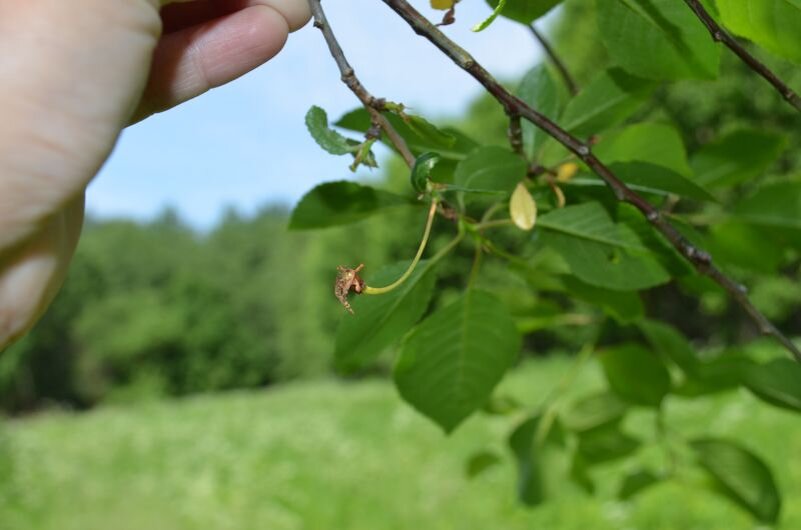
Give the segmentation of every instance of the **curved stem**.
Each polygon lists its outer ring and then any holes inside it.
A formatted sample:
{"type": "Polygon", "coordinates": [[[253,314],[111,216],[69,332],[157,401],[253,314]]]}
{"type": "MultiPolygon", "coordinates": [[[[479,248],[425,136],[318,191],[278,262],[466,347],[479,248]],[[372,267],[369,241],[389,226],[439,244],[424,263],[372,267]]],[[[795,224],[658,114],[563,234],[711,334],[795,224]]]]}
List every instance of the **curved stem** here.
{"type": "Polygon", "coordinates": [[[362,294],[375,295],[384,294],[390,292],[405,282],[411,276],[419,262],[425,249],[430,236],[431,230],[436,212],[438,203],[437,199],[433,199],[430,206],[423,236],[418,249],[417,253],[412,262],[403,275],[390,285],[383,287],[376,288],[376,287],[365,286],[362,294]]]}

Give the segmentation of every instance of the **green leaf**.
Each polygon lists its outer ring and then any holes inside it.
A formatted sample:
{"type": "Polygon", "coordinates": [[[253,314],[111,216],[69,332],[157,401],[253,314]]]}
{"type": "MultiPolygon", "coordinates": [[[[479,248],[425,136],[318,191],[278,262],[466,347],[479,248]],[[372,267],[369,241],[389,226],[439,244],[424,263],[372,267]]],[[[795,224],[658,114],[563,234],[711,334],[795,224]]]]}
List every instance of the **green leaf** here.
{"type": "Polygon", "coordinates": [[[507,395],[497,395],[491,397],[483,407],[482,412],[490,415],[505,416],[513,413],[521,409],[523,405],[514,397],[507,395]]]}
{"type": "Polygon", "coordinates": [[[342,155],[355,152],[360,144],[343,136],[337,132],[328,127],[328,120],[326,112],[321,108],[316,106],[312,106],[307,113],[305,119],[306,125],[311,135],[320,147],[332,154],[337,155],[342,155]]]}
{"type": "Polygon", "coordinates": [[[742,384],[746,373],[751,369],[753,362],[744,357],[730,354],[712,360],[700,363],[694,374],[673,390],[674,394],[689,397],[698,397],[735,389],[742,384]]]}
{"type": "Polygon", "coordinates": [[[577,298],[598,306],[611,316],[621,322],[627,323],[639,319],[644,313],[644,308],[642,302],[637,292],[611,290],[588,284],[572,276],[563,276],[560,281],[569,293],[577,298]]]}
{"type": "Polygon", "coordinates": [[[801,182],[780,182],[761,187],[752,195],[746,198],[734,207],[734,212],[742,220],[761,226],[787,228],[796,230],[801,229],[801,182]]]}
{"type": "Polygon", "coordinates": [[[801,65],[801,33],[799,29],[801,25],[801,4],[796,0],[716,0],[722,22],[730,30],[737,35],[749,39],[773,53],[801,65]]]}
{"type": "Polygon", "coordinates": [[[484,146],[473,151],[457,165],[454,180],[457,185],[474,190],[495,191],[510,193],[526,175],[526,163],[523,159],[507,149],[496,146],[484,146]]]}
{"type": "Polygon", "coordinates": [[[615,224],[605,209],[597,202],[589,202],[553,210],[539,218],[539,227],[588,241],[614,247],[631,250],[645,250],[632,235],[620,226],[615,224]]]}
{"type": "Polygon", "coordinates": [[[518,425],[511,434],[508,441],[509,446],[514,456],[517,467],[517,491],[520,502],[528,506],[535,506],[541,504],[545,499],[545,488],[542,465],[542,449],[536,442],[536,435],[540,419],[539,415],[527,419],[518,425]]]}
{"type": "Polygon", "coordinates": [[[502,12],[506,5],[507,0],[499,0],[499,1],[490,16],[480,23],[474,26],[472,29],[473,32],[478,32],[482,31],[491,25],[491,24],[502,12]]]}
{"type": "Polygon", "coordinates": [[[636,111],[650,96],[656,87],[656,83],[633,76],[618,68],[612,68],[603,72],[582,89],[577,96],[569,101],[559,121],[562,127],[577,136],[586,137],[610,128],[620,123],[636,111]]]}
{"type": "Polygon", "coordinates": [[[289,229],[296,230],[325,228],[331,226],[353,223],[366,218],[386,208],[402,205],[413,204],[410,200],[401,196],[381,190],[347,181],[337,181],[318,185],[306,194],[300,201],[293,211],[289,224],[289,229]]]}
{"type": "Polygon", "coordinates": [[[440,160],[440,156],[436,153],[431,152],[427,152],[417,157],[415,164],[412,170],[410,178],[413,189],[420,193],[424,193],[427,189],[427,184],[433,169],[440,160]]]}
{"type": "Polygon", "coordinates": [[[636,344],[624,344],[604,351],[599,355],[607,380],[612,390],[624,400],[633,404],[651,407],[659,407],[663,399],[670,390],[670,375],[661,360],[652,352],[636,344]]]}
{"type": "Polygon", "coordinates": [[[662,477],[649,470],[645,469],[641,469],[627,474],[622,482],[617,498],[623,501],[629,500],[643,491],[663,481],[662,477]]]}
{"type": "Polygon", "coordinates": [[[601,427],[583,432],[578,435],[578,452],[581,456],[581,460],[588,465],[593,465],[611,461],[626,457],[635,452],[640,447],[640,442],[632,436],[621,431],[617,424],[611,423],[601,427]]]}
{"type": "Polygon", "coordinates": [[[428,143],[434,146],[440,146],[452,148],[456,143],[456,139],[454,135],[437,127],[422,117],[417,115],[407,114],[404,119],[399,117],[400,122],[405,123],[408,128],[424,143],[428,143]]]}
{"type": "MultiPolygon", "coordinates": [[[[545,14],[563,0],[506,0],[506,4],[501,13],[502,16],[526,25],[530,24],[545,14]]],[[[487,0],[487,3],[494,9],[498,8],[500,0],[487,0]]]]}
{"type": "Polygon", "coordinates": [[[514,224],[520,229],[526,231],[532,230],[535,226],[537,215],[537,205],[534,199],[523,182],[517,183],[517,185],[510,199],[509,206],[510,217],[514,224]]]}
{"type": "MultiPolygon", "coordinates": [[[[365,295],[354,298],[351,302],[355,315],[344,314],[337,330],[335,345],[335,362],[338,369],[347,372],[357,370],[364,367],[377,357],[382,351],[396,342],[418,321],[427,308],[433,294],[436,276],[434,272],[435,263],[428,261],[421,261],[412,275],[400,286],[391,292],[381,295],[365,295]]],[[[366,278],[369,285],[382,286],[391,283],[401,276],[408,267],[409,262],[401,262],[383,268],[373,276],[366,278]]]]}
{"type": "MultiPolygon", "coordinates": [[[[529,70],[523,78],[517,90],[517,96],[539,112],[547,117],[555,120],[561,111],[560,86],[552,76],[549,70],[543,63],[529,70]]],[[[524,146],[530,157],[535,158],[549,137],[546,133],[528,121],[523,121],[522,127],[524,146]]]]}
{"type": "Polygon", "coordinates": [[[409,334],[403,344],[394,373],[395,382],[402,397],[422,413],[437,423],[448,433],[452,432],[461,422],[486,403],[495,387],[518,354],[521,342],[513,320],[503,304],[488,292],[470,290],[451,304],[429,316],[409,334]]]}
{"type": "Polygon", "coordinates": [[[700,79],[711,79],[716,78],[719,66],[720,50],[707,31],[684,2],[673,0],[596,0],[597,16],[601,38],[613,61],[631,73],[644,78],[657,80],[700,79]]]}
{"type": "Polygon", "coordinates": [[[652,320],[645,320],[638,323],[638,327],[654,349],[669,359],[686,374],[693,375],[698,372],[699,360],[693,348],[682,334],[668,324],[652,320]]]}
{"type": "Polygon", "coordinates": [[[644,162],[622,162],[611,164],[610,167],[617,176],[632,188],[645,193],[664,194],[673,194],[683,197],[701,201],[715,201],[714,197],[705,189],[671,169],[644,162]]]}
{"type": "Polygon", "coordinates": [[[694,349],[684,336],[674,328],[664,323],[650,320],[637,323],[641,331],[653,348],[680,368],[685,376],[685,380],[678,386],[672,390],[673,393],[687,397],[697,397],[717,393],[738,387],[742,382],[745,374],[749,372],[753,363],[746,358],[732,353],[727,353],[720,357],[707,361],[702,361],[697,355],[694,349]]]}
{"type": "MultiPolygon", "coordinates": [[[[428,151],[433,151],[448,159],[455,160],[460,160],[477,147],[477,143],[458,131],[448,128],[438,128],[420,116],[408,115],[408,123],[395,114],[386,113],[385,116],[395,129],[404,139],[416,157],[428,151]]],[[[360,107],[346,114],[337,121],[335,125],[346,129],[365,133],[371,126],[371,118],[365,109],[360,107]]],[[[382,142],[394,150],[394,145],[382,134],[382,142]]]]}
{"type": "Polygon", "coordinates": [[[672,170],[682,176],[688,177],[692,173],[687,161],[686,151],[680,135],[676,129],[669,125],[658,123],[638,123],[624,128],[604,136],[593,150],[597,157],[608,165],[617,162],[645,162],[672,170]]]}
{"type": "Polygon", "coordinates": [[[775,523],[779,516],[781,505],[781,497],[769,468],[761,459],[748,450],[733,442],[721,439],[706,438],[692,441],[690,445],[695,452],[699,463],[715,481],[717,491],[745,509],[761,521],[767,523],[775,523]]]}
{"type": "Polygon", "coordinates": [[[592,285],[615,290],[639,290],[667,282],[671,278],[666,270],[640,242],[636,235],[626,225],[616,225],[608,214],[598,202],[588,203],[557,209],[539,217],[538,226],[546,230],[542,239],[544,245],[553,247],[565,260],[573,273],[583,281],[592,285]]]}
{"type": "MultiPolygon", "coordinates": [[[[608,165],[611,170],[617,176],[633,190],[645,194],[664,196],[671,194],[700,201],[716,202],[715,198],[705,189],[672,170],[664,167],[644,162],[621,162],[608,165]]],[[[592,186],[605,187],[606,185],[600,178],[594,175],[578,177],[571,179],[568,185],[575,186],[592,186]]]]}
{"type": "Polygon", "coordinates": [[[571,460],[570,468],[568,474],[569,479],[580,487],[583,491],[589,495],[593,495],[596,491],[596,487],[589,471],[592,463],[587,461],[579,451],[575,451],[571,460]]]}
{"type": "Polygon", "coordinates": [[[706,145],[693,156],[691,162],[695,181],[707,187],[730,186],[748,181],[761,176],[774,164],[787,145],[785,136],[762,131],[750,130],[740,130],[722,137],[715,141],[706,145]]]}
{"type": "Polygon", "coordinates": [[[487,450],[479,451],[470,456],[465,465],[465,476],[469,479],[475,478],[487,470],[498,465],[501,461],[501,457],[496,452],[487,450]]]}
{"type": "MultiPolygon", "coordinates": [[[[641,245],[649,249],[653,256],[671,276],[679,278],[691,275],[696,275],[697,270],[661,235],[640,211],[629,203],[617,202],[615,216],[619,225],[624,226],[633,233],[641,245]]],[[[700,242],[695,239],[695,234],[688,234],[687,229],[678,222],[673,223],[687,239],[696,245],[705,248],[700,242]]]]}
{"type": "Polygon", "coordinates": [[[796,411],[801,411],[801,365],[791,359],[779,358],[764,364],[752,366],[745,375],[745,384],[752,393],[764,401],[783,408],[796,411]]]}
{"type": "Polygon", "coordinates": [[[560,416],[562,423],[567,429],[577,432],[584,432],[618,422],[622,419],[626,412],[627,406],[616,395],[606,391],[602,391],[583,397],[574,403],[560,416]]]}
{"type": "Polygon", "coordinates": [[[624,250],[557,233],[546,233],[543,238],[543,243],[557,251],[565,260],[573,273],[584,282],[607,289],[625,291],[633,291],[650,288],[670,281],[670,276],[660,263],[647,254],[633,255],[624,250]]]}
{"type": "Polygon", "coordinates": [[[735,219],[725,222],[716,224],[709,227],[710,237],[708,247],[712,254],[715,261],[726,264],[732,264],[745,269],[765,274],[774,274],[783,262],[785,255],[784,246],[770,233],[770,229],[748,224],[735,219]]]}

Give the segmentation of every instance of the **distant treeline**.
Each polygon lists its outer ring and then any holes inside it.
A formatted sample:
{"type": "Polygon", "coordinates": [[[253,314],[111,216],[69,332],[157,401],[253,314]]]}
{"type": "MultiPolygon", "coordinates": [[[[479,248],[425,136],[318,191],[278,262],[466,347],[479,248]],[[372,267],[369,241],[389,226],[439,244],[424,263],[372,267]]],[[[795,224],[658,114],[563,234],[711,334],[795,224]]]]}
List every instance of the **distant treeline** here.
{"type": "MultiPolygon", "coordinates": [[[[27,337],[0,355],[0,407],[11,412],[54,403],[82,408],[106,399],[123,400],[235,388],[262,386],[293,378],[318,376],[329,371],[333,334],[343,311],[332,295],[336,265],[371,259],[373,263],[383,263],[397,246],[398,260],[414,250],[415,240],[402,250],[406,235],[392,228],[411,212],[407,208],[391,214],[392,219],[315,233],[287,232],[287,209],[273,206],[248,219],[229,212],[217,228],[205,235],[197,234],[169,211],[153,222],[141,224],[130,221],[88,221],[66,283],[48,313],[27,337]]],[[[407,235],[416,238],[416,229],[407,235]]]]}

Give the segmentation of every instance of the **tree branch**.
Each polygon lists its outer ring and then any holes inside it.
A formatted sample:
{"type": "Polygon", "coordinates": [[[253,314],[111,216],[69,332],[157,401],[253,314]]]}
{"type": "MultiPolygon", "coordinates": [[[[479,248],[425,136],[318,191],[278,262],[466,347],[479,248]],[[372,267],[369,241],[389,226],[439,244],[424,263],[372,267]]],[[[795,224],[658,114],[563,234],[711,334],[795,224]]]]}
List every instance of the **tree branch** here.
{"type": "Polygon", "coordinates": [[[414,166],[415,158],[405,141],[395,129],[382,112],[385,108],[385,100],[373,96],[364,86],[356,76],[354,70],[346,59],[343,51],[329,25],[321,4],[321,0],[309,0],[309,4],[314,20],[314,26],[321,30],[330,51],[340,71],[342,80],[361,102],[370,115],[373,124],[383,130],[389,140],[401,155],[406,163],[410,168],[414,166]]]}
{"type": "Polygon", "coordinates": [[[785,100],[797,110],[801,111],[801,97],[795,92],[764,64],[752,55],[733,37],[718,24],[705,9],[699,0],[685,0],[685,2],[709,31],[714,41],[723,43],[754,71],[768,81],[782,96],[785,100]]]}
{"type": "Polygon", "coordinates": [[[572,152],[600,177],[614,193],[618,200],[634,205],[645,217],[698,272],[709,277],[724,289],[745,311],[756,324],[761,333],[773,336],[801,363],[801,351],[770,322],[750,301],[743,286],[728,277],[713,265],[711,257],[707,252],[694,246],[653,206],[632,190],[592,153],[589,146],[574,136],[509,92],[482,66],[467,52],[434,26],[405,0],[382,0],[409,24],[416,33],[424,37],[437,47],[455,63],[478,81],[504,108],[510,116],[518,115],[540,128],[572,152]]]}
{"type": "Polygon", "coordinates": [[[540,32],[536,28],[533,23],[528,26],[533,36],[539,43],[560,74],[571,95],[576,96],[579,90],[575,81],[569,72],[565,64],[558,55],[550,44],[540,32]]]}

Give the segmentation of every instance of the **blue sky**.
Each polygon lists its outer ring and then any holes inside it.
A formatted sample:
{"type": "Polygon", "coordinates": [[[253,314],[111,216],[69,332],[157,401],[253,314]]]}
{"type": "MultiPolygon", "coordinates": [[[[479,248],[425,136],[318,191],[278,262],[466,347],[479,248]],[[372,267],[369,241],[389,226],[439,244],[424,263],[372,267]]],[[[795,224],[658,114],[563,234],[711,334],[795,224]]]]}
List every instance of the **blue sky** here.
{"type": "MultiPolygon", "coordinates": [[[[112,156],[88,190],[87,209],[94,217],[128,217],[146,221],[170,206],[177,210],[181,218],[200,230],[211,228],[226,208],[232,207],[247,216],[269,201],[293,204],[318,182],[359,177],[348,172],[347,161],[323,152],[308,135],[302,118],[312,104],[324,107],[334,119],[359,104],[344,86],[319,31],[308,25],[291,36],[284,51],[271,62],[227,86],[212,91],[173,110],[152,117],[126,130],[112,156]]],[[[402,102],[417,112],[433,118],[458,114],[479,91],[477,84],[414,33],[381,2],[376,0],[326,0],[328,18],[359,77],[375,95],[402,102]]],[[[500,78],[519,76],[541,56],[538,48],[525,27],[502,19],[480,34],[469,30],[491,12],[483,0],[465,0],[458,5],[457,23],[444,29],[500,78]]],[[[442,15],[427,8],[428,0],[412,2],[426,14],[434,18],[442,15]]]]}

